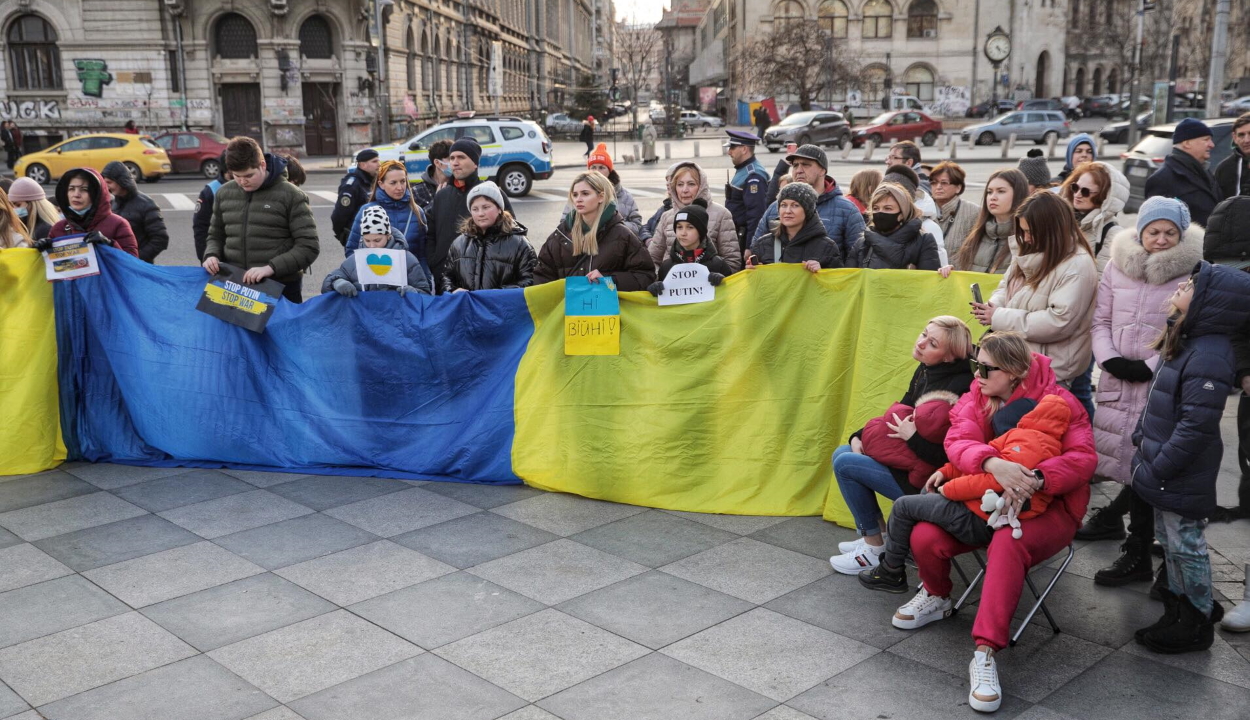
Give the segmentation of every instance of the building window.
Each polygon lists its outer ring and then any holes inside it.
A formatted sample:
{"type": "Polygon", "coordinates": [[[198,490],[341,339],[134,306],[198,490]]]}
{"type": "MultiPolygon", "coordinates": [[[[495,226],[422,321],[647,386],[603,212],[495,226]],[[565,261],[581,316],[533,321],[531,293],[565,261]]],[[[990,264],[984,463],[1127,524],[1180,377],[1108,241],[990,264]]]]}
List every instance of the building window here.
{"type": "Polygon", "coordinates": [[[423,92],[431,92],[432,88],[433,67],[428,39],[428,36],[423,33],[421,44],[422,65],[421,86],[423,92]]]}
{"type": "Polygon", "coordinates": [[[1075,75],[1074,94],[1079,97],[1085,97],[1085,87],[1086,73],[1084,68],[1078,68],[1075,75]]]}
{"type": "Polygon", "coordinates": [[[1072,12],[1071,17],[1071,26],[1076,29],[1080,24],[1080,0],[1070,0],[1072,12]]]}
{"type": "Polygon", "coordinates": [[[937,7],[934,0],[913,0],[908,9],[908,16],[907,33],[909,38],[937,38],[937,7]]]}
{"type": "Polygon", "coordinates": [[[1112,68],[1109,72],[1107,78],[1107,90],[1108,94],[1117,94],[1119,91],[1118,69],[1112,68]]]}
{"type": "Polygon", "coordinates": [[[905,72],[903,80],[907,93],[923,102],[934,100],[934,73],[926,67],[921,65],[914,65],[905,72]]]}
{"type": "Polygon", "coordinates": [[[819,7],[819,19],[821,27],[834,38],[848,38],[848,10],[843,0],[824,0],[819,7]]]}
{"type": "Polygon", "coordinates": [[[774,7],[774,28],[783,28],[802,23],[804,19],[804,9],[802,4],[796,0],[782,0],[774,7]]]}
{"type": "Polygon", "coordinates": [[[179,71],[177,50],[167,50],[167,57],[169,81],[169,89],[171,93],[182,93],[181,80],[181,76],[179,71]]]}
{"type": "Polygon", "coordinates": [[[882,39],[892,37],[893,8],[887,0],[868,0],[863,9],[863,22],[862,37],[866,39],[882,39]]]}
{"type": "Polygon", "coordinates": [[[1092,83],[1091,94],[1095,96],[1101,94],[1102,82],[1102,68],[1095,68],[1092,78],[1092,83]]]}
{"type": "Polygon", "coordinates": [[[34,90],[63,89],[63,83],[57,33],[50,23],[38,15],[27,14],[19,17],[11,24],[7,35],[12,88],[18,90],[34,90]]]}
{"type": "Polygon", "coordinates": [[[221,18],[217,25],[215,34],[216,56],[223,59],[249,59],[258,57],[257,42],[255,29],[247,19],[238,13],[229,13],[221,18]]]}
{"type": "Polygon", "coordinates": [[[414,32],[411,27],[407,30],[406,39],[406,86],[408,91],[412,92],[417,89],[416,82],[416,52],[414,32]]]}
{"type": "Polygon", "coordinates": [[[314,59],[331,59],[333,55],[332,37],[329,24],[321,15],[312,15],[301,25],[299,33],[300,51],[305,58],[314,59]]]}

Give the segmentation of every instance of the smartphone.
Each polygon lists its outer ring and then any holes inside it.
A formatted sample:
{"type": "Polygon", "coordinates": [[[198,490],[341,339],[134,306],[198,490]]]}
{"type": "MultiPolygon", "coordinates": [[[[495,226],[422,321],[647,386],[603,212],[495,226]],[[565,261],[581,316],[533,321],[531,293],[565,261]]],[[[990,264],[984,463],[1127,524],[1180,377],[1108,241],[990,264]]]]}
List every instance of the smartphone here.
{"type": "Polygon", "coordinates": [[[979,283],[971,283],[971,289],[974,301],[979,304],[983,304],[983,300],[979,283]]]}

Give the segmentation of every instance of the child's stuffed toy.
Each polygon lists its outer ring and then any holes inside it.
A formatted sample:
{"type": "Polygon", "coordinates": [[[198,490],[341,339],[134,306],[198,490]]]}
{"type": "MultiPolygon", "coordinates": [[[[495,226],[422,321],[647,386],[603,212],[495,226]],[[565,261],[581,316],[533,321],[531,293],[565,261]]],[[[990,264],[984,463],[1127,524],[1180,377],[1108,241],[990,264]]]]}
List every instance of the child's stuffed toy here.
{"type": "Polygon", "coordinates": [[[1014,507],[1008,503],[1004,497],[998,495],[993,489],[986,489],[981,501],[981,509],[989,515],[987,523],[990,527],[995,529],[1009,525],[1013,528],[1012,533],[1013,538],[1018,539],[1022,538],[1022,529],[1014,507]]]}

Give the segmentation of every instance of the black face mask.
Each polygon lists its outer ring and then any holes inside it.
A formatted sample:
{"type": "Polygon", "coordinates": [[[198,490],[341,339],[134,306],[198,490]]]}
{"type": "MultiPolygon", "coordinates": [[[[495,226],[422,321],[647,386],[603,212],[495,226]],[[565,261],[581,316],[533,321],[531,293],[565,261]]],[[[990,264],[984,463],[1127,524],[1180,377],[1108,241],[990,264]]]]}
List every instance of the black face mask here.
{"type": "Polygon", "coordinates": [[[879,231],[886,233],[890,233],[900,225],[899,220],[901,213],[872,212],[872,223],[874,228],[879,231]]]}

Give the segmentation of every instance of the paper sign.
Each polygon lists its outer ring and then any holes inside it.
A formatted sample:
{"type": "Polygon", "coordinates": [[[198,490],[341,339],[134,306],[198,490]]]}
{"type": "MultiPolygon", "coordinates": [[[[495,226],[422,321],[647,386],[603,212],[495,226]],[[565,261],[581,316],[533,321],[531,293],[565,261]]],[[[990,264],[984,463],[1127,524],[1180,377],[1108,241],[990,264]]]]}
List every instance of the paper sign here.
{"type": "Polygon", "coordinates": [[[597,283],[592,283],[584,277],[574,276],[566,279],[565,292],[565,355],[620,355],[620,327],[619,302],[614,281],[609,277],[604,277],[597,283]]]}
{"type": "Polygon", "coordinates": [[[242,280],[245,270],[225,263],[220,263],[220,271],[209,280],[197,305],[197,310],[227,322],[258,333],[262,333],[283,290],[283,284],[267,279],[255,284],[244,284],[242,280]]]}
{"type": "Polygon", "coordinates": [[[99,265],[95,246],[82,240],[86,235],[78,234],[59,238],[53,242],[53,247],[44,253],[46,277],[48,281],[56,281],[69,280],[99,274],[99,265]]]}
{"type": "Polygon", "coordinates": [[[708,279],[709,272],[706,266],[696,263],[674,265],[663,280],[664,290],[657,300],[660,306],[680,305],[709,302],[715,299],[715,290],[708,279]]]}
{"type": "Polygon", "coordinates": [[[406,251],[381,248],[362,247],[356,249],[353,256],[356,262],[357,279],[361,286],[380,285],[399,287],[407,286],[406,251]]]}

